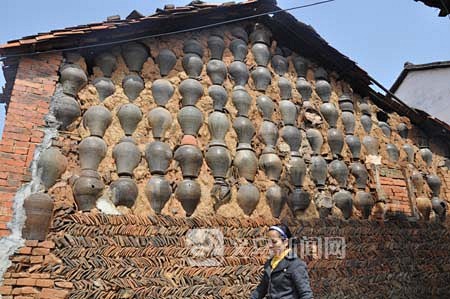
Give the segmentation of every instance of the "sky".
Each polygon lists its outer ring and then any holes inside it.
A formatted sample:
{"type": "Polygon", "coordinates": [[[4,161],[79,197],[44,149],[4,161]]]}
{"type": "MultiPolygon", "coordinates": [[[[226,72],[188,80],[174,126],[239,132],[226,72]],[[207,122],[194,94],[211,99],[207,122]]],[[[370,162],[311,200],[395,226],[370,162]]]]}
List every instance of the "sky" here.
{"type": "MultiPolygon", "coordinates": [[[[329,44],[354,61],[385,87],[390,88],[407,61],[417,64],[446,60],[450,60],[450,19],[438,17],[438,10],[412,0],[336,0],[331,3],[290,11],[297,19],[312,26],[329,44]]],[[[109,16],[118,15],[124,18],[134,9],[145,15],[153,14],[157,7],[161,8],[166,4],[185,5],[191,1],[172,0],[160,1],[138,0],[111,0],[107,1],[89,0],[66,1],[56,0],[2,0],[2,16],[0,20],[0,44],[29,35],[61,28],[103,21],[109,16]]],[[[278,5],[283,9],[316,2],[316,0],[278,0],[278,5]]],[[[4,118],[4,107],[0,107],[0,139],[4,118]]],[[[0,85],[4,86],[4,78],[0,74],[0,85]]]]}

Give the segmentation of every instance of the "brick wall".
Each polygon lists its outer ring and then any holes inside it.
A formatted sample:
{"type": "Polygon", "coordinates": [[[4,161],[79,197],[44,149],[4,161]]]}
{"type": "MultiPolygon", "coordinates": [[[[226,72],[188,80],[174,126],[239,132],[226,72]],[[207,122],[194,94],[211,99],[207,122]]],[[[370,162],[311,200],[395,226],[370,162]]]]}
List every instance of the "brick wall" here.
{"type": "Polygon", "coordinates": [[[405,178],[401,170],[396,168],[385,167],[381,167],[380,172],[380,182],[381,186],[387,197],[386,208],[387,212],[397,213],[401,213],[407,216],[412,216],[411,202],[409,198],[407,186],[405,178]]]}
{"type": "Polygon", "coordinates": [[[14,83],[6,117],[2,140],[0,142],[0,237],[9,235],[7,224],[12,218],[12,200],[16,192],[22,184],[30,181],[31,177],[29,168],[34,155],[35,148],[42,140],[44,134],[42,130],[45,123],[44,116],[48,113],[51,96],[53,95],[58,77],[57,73],[62,59],[61,54],[47,54],[22,58],[19,63],[16,78],[14,83]]]}

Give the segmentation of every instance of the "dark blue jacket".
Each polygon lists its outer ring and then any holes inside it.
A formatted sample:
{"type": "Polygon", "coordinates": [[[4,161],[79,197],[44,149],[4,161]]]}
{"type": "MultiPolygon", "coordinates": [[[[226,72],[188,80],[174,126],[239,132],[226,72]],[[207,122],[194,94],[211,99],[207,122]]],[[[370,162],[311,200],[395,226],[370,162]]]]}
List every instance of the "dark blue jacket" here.
{"type": "Polygon", "coordinates": [[[260,299],[264,298],[273,299],[312,299],[313,297],[312,291],[310,285],[306,264],[295,255],[289,255],[280,261],[276,268],[272,272],[270,261],[271,263],[271,258],[265,263],[263,276],[261,282],[251,295],[251,299],[260,299]]]}

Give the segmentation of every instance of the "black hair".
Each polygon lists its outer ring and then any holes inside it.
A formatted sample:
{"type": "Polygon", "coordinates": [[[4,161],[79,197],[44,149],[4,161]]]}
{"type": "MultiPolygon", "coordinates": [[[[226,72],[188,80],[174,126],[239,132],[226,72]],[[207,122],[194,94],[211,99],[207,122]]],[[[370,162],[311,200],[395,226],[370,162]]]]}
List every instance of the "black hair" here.
{"type": "Polygon", "coordinates": [[[287,238],[287,239],[291,239],[292,238],[292,234],[289,228],[286,224],[277,224],[279,225],[274,225],[277,227],[284,232],[284,233],[287,238]]]}

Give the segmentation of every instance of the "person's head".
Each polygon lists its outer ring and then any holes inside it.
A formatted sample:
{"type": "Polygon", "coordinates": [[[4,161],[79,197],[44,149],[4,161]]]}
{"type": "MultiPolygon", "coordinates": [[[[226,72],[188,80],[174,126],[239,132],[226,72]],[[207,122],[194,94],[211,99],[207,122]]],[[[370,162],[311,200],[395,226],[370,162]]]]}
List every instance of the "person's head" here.
{"type": "Polygon", "coordinates": [[[267,233],[269,241],[269,248],[273,253],[275,255],[279,255],[286,250],[289,246],[289,240],[292,236],[292,235],[287,225],[281,224],[277,225],[276,225],[269,227],[268,233],[267,233]]]}

